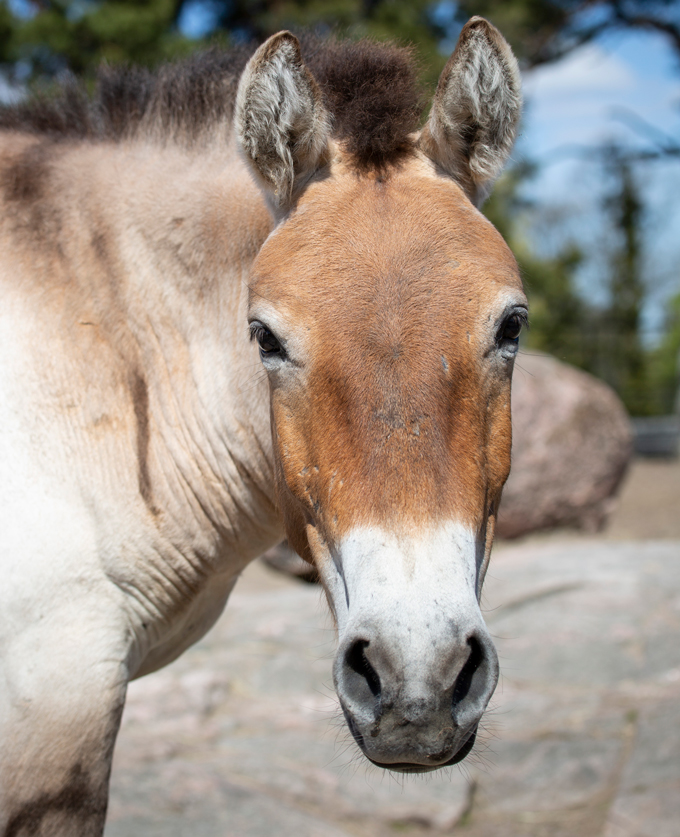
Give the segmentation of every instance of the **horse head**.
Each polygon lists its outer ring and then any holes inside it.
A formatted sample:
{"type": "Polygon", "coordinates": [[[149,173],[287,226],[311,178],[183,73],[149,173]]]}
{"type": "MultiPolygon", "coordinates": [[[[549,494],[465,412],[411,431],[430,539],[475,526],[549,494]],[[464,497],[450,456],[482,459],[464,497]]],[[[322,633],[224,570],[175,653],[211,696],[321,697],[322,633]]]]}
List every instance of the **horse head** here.
{"type": "Polygon", "coordinates": [[[519,75],[514,56],[496,29],[479,17],[464,27],[457,47],[442,74],[425,127],[398,131],[379,147],[359,118],[342,132],[335,130],[336,112],[303,59],[298,40],[286,32],[272,37],[254,54],[242,77],[237,96],[235,125],[241,152],[260,185],[277,222],[254,263],[250,280],[249,323],[269,381],[277,495],[288,538],[299,554],[316,566],[337,623],[339,643],[333,672],[337,693],[350,729],[366,756],[379,766],[406,772],[423,772],[461,761],[473,746],[476,730],[497,682],[499,662],[478,606],[502,489],[509,472],[511,440],[510,401],[511,374],[527,306],[515,260],[499,234],[476,208],[506,161],[515,137],[520,111],[519,75]]]}

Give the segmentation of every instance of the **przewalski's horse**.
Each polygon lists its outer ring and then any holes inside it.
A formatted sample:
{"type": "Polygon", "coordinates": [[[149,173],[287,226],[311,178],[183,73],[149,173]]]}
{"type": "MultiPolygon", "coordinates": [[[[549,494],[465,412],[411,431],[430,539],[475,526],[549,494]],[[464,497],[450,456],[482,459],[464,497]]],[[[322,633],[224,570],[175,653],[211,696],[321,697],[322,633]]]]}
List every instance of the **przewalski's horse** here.
{"type": "Polygon", "coordinates": [[[381,766],[406,772],[426,771],[464,759],[497,680],[497,658],[477,605],[493,539],[495,516],[510,460],[510,381],[526,304],[515,262],[498,234],[476,209],[510,152],[521,107],[517,66],[506,43],[487,22],[470,20],[442,77],[423,130],[409,53],[387,46],[317,44],[304,60],[298,40],[286,32],[272,37],[249,59],[215,53],[157,73],[104,71],[94,103],[72,85],[57,99],[2,110],[0,156],[1,231],[0,382],[0,832],[5,835],[96,835],[103,829],[111,757],[128,681],[170,662],[213,625],[244,565],[286,535],[301,555],[317,566],[338,626],[339,646],[334,668],[338,696],[350,729],[367,758],[381,766]]]}

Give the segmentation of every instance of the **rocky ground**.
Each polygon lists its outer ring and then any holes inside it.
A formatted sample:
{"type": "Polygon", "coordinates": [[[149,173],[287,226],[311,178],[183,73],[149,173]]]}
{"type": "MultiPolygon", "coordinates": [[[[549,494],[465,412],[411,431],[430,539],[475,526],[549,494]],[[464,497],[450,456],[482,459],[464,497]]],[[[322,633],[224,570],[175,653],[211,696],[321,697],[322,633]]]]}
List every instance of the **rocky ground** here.
{"type": "Polygon", "coordinates": [[[351,743],[338,714],[330,676],[334,637],[321,592],[255,564],[245,573],[222,619],[208,636],[167,669],[132,683],[116,752],[107,837],[325,837],[453,833],[462,837],[678,837],[680,833],[680,463],[640,462],[635,465],[609,529],[598,537],[559,533],[498,546],[487,581],[483,606],[501,658],[502,678],[475,751],[461,766],[429,777],[403,780],[367,766],[351,743]]]}

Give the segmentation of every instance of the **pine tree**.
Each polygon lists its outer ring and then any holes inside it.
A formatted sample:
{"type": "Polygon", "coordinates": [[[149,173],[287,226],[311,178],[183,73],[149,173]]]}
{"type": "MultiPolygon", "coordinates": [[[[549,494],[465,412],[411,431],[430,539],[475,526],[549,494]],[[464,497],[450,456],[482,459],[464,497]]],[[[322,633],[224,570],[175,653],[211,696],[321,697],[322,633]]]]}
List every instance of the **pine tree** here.
{"type": "Polygon", "coordinates": [[[644,415],[653,411],[647,371],[647,359],[640,332],[640,318],[646,290],[643,274],[643,259],[642,244],[644,208],[630,160],[617,147],[610,147],[607,157],[615,188],[605,201],[605,210],[609,215],[615,243],[609,259],[609,304],[600,319],[601,342],[596,372],[613,386],[633,415],[644,415]]]}

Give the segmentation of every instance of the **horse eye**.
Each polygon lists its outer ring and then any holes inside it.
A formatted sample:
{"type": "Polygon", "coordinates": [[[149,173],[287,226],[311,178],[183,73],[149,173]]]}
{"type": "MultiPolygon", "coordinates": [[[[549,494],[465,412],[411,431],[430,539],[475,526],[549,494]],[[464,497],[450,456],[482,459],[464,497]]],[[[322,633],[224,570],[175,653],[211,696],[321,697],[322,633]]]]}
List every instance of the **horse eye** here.
{"type": "Polygon", "coordinates": [[[265,326],[259,323],[252,323],[250,329],[251,335],[251,339],[256,339],[260,348],[260,352],[262,356],[268,355],[283,354],[283,350],[278,340],[272,332],[265,326]]]}
{"type": "Polygon", "coordinates": [[[506,340],[516,342],[519,338],[523,324],[523,319],[517,314],[513,314],[507,318],[502,327],[499,336],[501,340],[506,340]]]}

